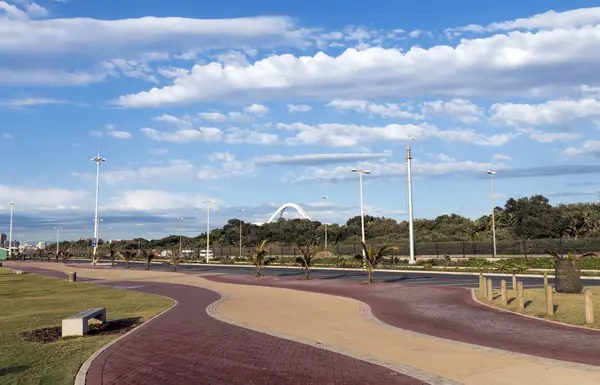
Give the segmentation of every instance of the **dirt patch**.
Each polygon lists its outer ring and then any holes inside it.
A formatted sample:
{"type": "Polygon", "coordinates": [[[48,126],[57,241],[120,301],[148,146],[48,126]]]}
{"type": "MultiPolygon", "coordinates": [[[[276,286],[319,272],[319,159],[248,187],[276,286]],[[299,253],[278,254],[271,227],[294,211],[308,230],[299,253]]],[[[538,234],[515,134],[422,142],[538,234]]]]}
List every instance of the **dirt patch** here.
{"type": "MultiPolygon", "coordinates": [[[[128,331],[142,323],[141,317],[133,317],[124,319],[109,321],[104,324],[90,324],[88,333],[85,337],[90,336],[115,334],[124,333],[128,331]]],[[[26,341],[44,344],[54,342],[61,339],[62,331],[60,326],[57,326],[25,332],[21,334],[26,341]]]]}

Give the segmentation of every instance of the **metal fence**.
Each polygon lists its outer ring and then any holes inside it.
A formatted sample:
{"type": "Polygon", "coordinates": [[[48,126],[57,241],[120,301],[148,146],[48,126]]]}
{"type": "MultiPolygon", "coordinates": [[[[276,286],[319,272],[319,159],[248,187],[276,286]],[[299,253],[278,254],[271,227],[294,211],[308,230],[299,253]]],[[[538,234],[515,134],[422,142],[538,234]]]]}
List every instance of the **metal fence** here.
{"type": "MultiPolygon", "coordinates": [[[[513,257],[542,256],[546,255],[546,249],[565,254],[569,253],[580,254],[590,252],[600,252],[600,238],[582,238],[576,239],[568,238],[562,239],[517,240],[496,241],[496,254],[500,256],[513,257]]],[[[493,242],[474,242],[460,241],[458,242],[441,242],[415,243],[415,255],[421,257],[428,257],[432,258],[448,256],[455,257],[490,257],[493,253],[493,242]]],[[[268,248],[269,255],[275,257],[296,257],[300,252],[292,245],[270,244],[268,248]]],[[[328,247],[331,251],[340,256],[353,256],[362,253],[361,245],[357,244],[335,244],[328,247]]],[[[240,247],[232,246],[221,246],[215,245],[210,247],[214,257],[222,258],[227,257],[234,258],[240,255],[240,247]]],[[[393,255],[397,257],[409,257],[409,247],[408,243],[397,244],[397,252],[393,255]]],[[[204,258],[205,248],[193,249],[196,258],[204,258]]],[[[243,247],[241,253],[244,257],[252,252],[253,248],[243,247]]],[[[372,244],[375,249],[384,245],[372,244]]]]}

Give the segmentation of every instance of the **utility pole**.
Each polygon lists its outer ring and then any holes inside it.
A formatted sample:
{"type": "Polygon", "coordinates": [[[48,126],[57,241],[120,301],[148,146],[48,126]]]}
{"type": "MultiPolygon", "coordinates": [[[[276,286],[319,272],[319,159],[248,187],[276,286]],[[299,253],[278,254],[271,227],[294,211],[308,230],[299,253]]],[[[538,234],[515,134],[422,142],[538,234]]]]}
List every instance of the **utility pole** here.
{"type": "MultiPolygon", "coordinates": [[[[371,171],[364,170],[360,169],[353,169],[350,171],[359,173],[359,182],[360,198],[361,220],[361,237],[362,243],[366,245],[365,235],[364,214],[363,188],[362,176],[363,174],[367,175],[371,173],[371,171]]],[[[366,255],[365,248],[361,247],[363,251],[363,267],[367,266],[366,265],[366,255]]]]}
{"type": "Polygon", "coordinates": [[[207,203],[207,235],[206,256],[206,262],[208,265],[209,261],[210,243],[210,204],[212,203],[216,203],[216,201],[212,200],[208,200],[201,202],[203,203],[207,203]]]}
{"type": "Polygon", "coordinates": [[[492,225],[493,247],[493,258],[496,258],[497,253],[496,250],[496,245],[495,224],[495,205],[493,187],[493,176],[497,172],[489,170],[488,169],[487,174],[490,175],[490,188],[492,204],[492,210],[491,215],[492,221],[492,225]]]}
{"type": "Polygon", "coordinates": [[[60,230],[63,228],[61,227],[55,227],[56,231],[57,229],[56,247],[56,254],[58,257],[59,252],[60,234],[60,230]]]}
{"type": "Polygon", "coordinates": [[[408,144],[406,152],[406,164],[408,197],[409,228],[409,257],[410,255],[409,264],[415,264],[416,262],[414,250],[414,238],[413,215],[413,210],[412,187],[411,160],[412,160],[410,144],[408,144]]]}
{"type": "Polygon", "coordinates": [[[182,225],[183,217],[180,217],[179,220],[179,224],[180,242],[179,246],[180,246],[179,254],[180,258],[182,254],[182,225]]]}

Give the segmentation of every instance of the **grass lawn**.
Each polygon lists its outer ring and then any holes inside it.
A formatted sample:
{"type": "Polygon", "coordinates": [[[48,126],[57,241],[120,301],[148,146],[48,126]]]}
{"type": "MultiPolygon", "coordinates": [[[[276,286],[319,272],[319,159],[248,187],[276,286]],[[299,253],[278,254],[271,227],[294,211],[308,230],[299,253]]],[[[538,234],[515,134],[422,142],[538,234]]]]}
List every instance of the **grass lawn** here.
{"type": "Polygon", "coordinates": [[[69,283],[63,280],[31,274],[14,275],[10,269],[0,268],[0,384],[73,384],[77,372],[82,363],[95,351],[124,332],[120,330],[110,333],[63,339],[48,343],[30,342],[21,333],[61,325],[61,320],[88,308],[103,307],[107,309],[107,321],[119,319],[139,317],[146,320],[172,305],[173,301],[163,297],[126,290],[122,290],[85,283],[69,283]]]}
{"type": "MultiPolygon", "coordinates": [[[[595,323],[590,325],[585,323],[584,300],[584,294],[562,294],[554,292],[552,297],[555,310],[553,316],[546,316],[546,306],[545,293],[543,288],[535,289],[524,289],[525,310],[522,312],[517,311],[516,291],[511,290],[507,290],[509,304],[505,308],[501,302],[501,292],[499,288],[494,288],[493,293],[494,300],[491,303],[482,297],[478,290],[476,290],[477,298],[481,301],[492,305],[496,307],[506,309],[515,312],[564,323],[600,329],[600,287],[589,287],[593,294],[594,306],[595,323]]],[[[507,279],[507,287],[512,287],[511,281],[507,279]]],[[[495,286],[499,281],[494,280],[495,286]]]]}

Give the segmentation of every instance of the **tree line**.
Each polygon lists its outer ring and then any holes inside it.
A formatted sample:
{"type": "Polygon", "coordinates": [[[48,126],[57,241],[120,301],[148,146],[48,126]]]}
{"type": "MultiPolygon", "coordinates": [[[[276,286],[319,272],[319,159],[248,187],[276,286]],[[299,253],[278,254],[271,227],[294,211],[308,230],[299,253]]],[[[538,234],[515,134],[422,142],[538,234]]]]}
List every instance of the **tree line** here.
{"type": "MultiPolygon", "coordinates": [[[[600,204],[592,203],[560,204],[553,207],[542,194],[517,199],[511,198],[507,200],[504,206],[495,208],[496,240],[565,238],[600,237],[600,204]]],[[[435,219],[418,219],[414,220],[415,241],[419,243],[465,241],[470,242],[487,242],[492,240],[491,215],[484,215],[474,220],[455,214],[437,216],[435,219]]],[[[267,239],[272,244],[304,244],[324,242],[325,226],[321,222],[302,219],[281,220],[260,226],[249,223],[242,222],[243,247],[254,247],[267,239]]],[[[365,215],[365,235],[368,244],[400,244],[408,242],[409,230],[407,221],[397,221],[392,218],[365,215]]],[[[361,226],[360,215],[347,220],[345,224],[330,224],[327,229],[329,245],[341,244],[360,244],[361,226]]],[[[212,230],[210,234],[211,246],[239,246],[240,219],[231,219],[221,228],[212,230]]],[[[142,248],[171,248],[179,246],[180,235],[171,235],[164,238],[151,240],[137,239],[119,245],[119,249],[136,249],[140,244],[142,248]]],[[[206,246],[206,233],[202,233],[195,237],[181,237],[183,249],[197,249],[206,246]]],[[[61,249],[67,248],[91,250],[88,239],[75,242],[61,242],[61,249]]],[[[51,250],[56,245],[48,245],[51,250]]]]}

